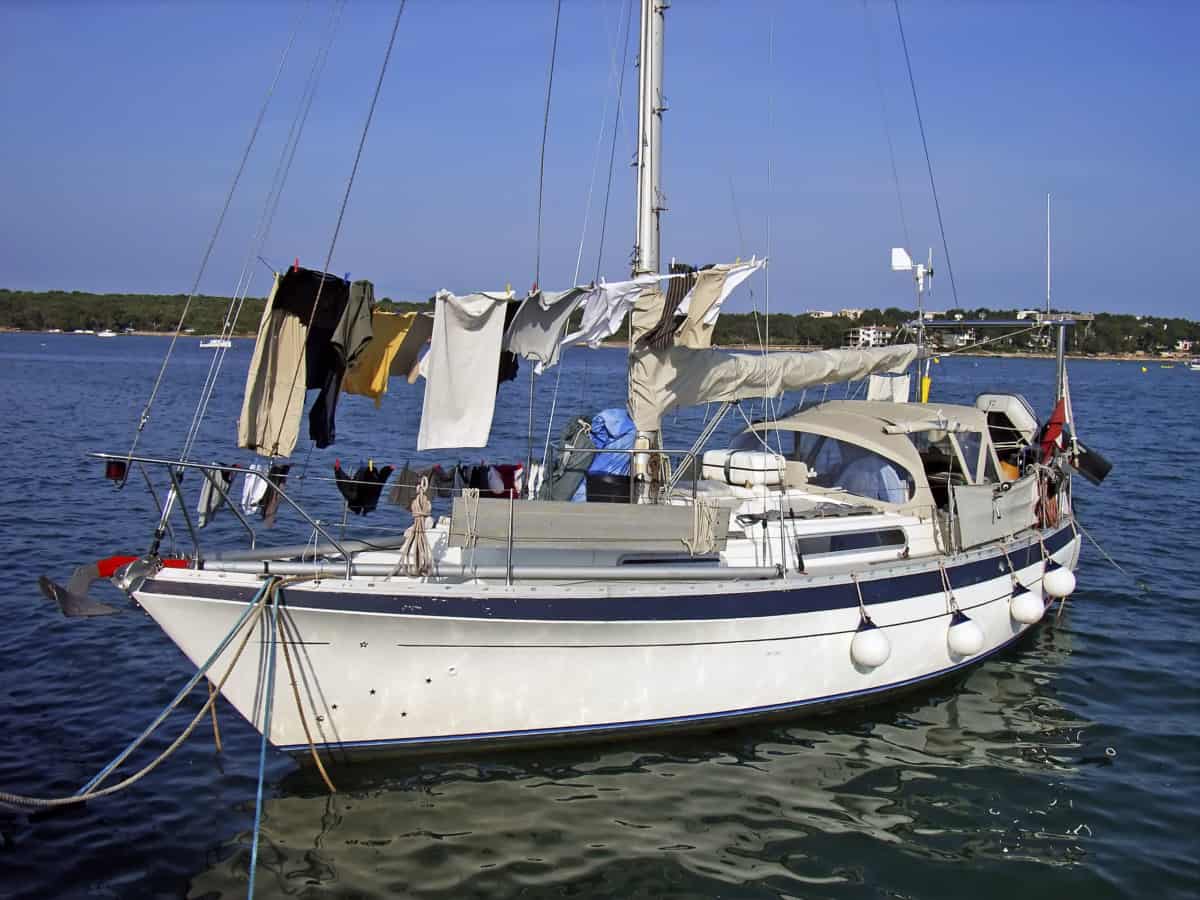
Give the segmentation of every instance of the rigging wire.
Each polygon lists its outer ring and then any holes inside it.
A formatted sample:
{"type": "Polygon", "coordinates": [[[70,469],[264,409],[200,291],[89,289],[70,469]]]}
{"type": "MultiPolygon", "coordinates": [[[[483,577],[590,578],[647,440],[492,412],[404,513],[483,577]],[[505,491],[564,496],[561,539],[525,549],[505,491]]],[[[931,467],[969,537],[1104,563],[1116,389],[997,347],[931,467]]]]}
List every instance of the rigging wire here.
{"type": "Polygon", "coordinates": [[[872,70],[880,102],[881,115],[888,147],[891,170],[898,206],[900,220],[906,248],[912,253],[912,245],[904,205],[887,105],[886,94],[881,74],[880,57],[878,37],[872,24],[868,0],[863,0],[864,23],[868,36],[868,42],[871,52],[872,70]]]}
{"type": "MultiPolygon", "coordinates": [[[[340,206],[334,230],[322,270],[322,278],[319,284],[308,319],[312,322],[320,302],[323,289],[342,226],[352,189],[362,156],[393,49],[398,28],[407,0],[400,0],[390,33],[387,46],[362,131],[345,191],[340,206]]],[[[303,356],[297,362],[288,396],[289,407],[295,393],[295,385],[304,363],[303,356]]],[[[277,445],[287,421],[289,410],[285,407],[275,439],[277,445]]]]}
{"type": "Polygon", "coordinates": [[[222,228],[236,190],[247,164],[249,157],[297,36],[301,24],[308,8],[307,2],[298,15],[281,56],[274,75],[257,115],[248,140],[203,256],[191,289],[185,301],[177,327],[168,346],[148,399],[141,413],[127,456],[131,459],[146,425],[149,421],[152,408],[162,384],[165,373],[174,349],[181,334],[192,302],[197,295],[200,283],[222,228]]]}
{"type": "Polygon", "coordinates": [[[543,205],[545,159],[551,108],[552,91],[555,69],[561,10],[561,0],[555,0],[555,15],[544,110],[543,129],[539,162],[536,238],[535,284],[540,290],[540,264],[541,260],[543,205]]]}
{"type": "MultiPolygon", "coordinates": [[[[770,352],[770,284],[771,228],[771,203],[774,181],[773,148],[774,126],[774,80],[775,24],[774,6],[772,8],[768,31],[768,53],[767,68],[768,72],[767,113],[767,190],[765,224],[766,253],[767,261],[764,267],[764,340],[762,351],[765,364],[770,352]]],[[[777,409],[769,395],[769,377],[764,364],[763,419],[775,418],[777,409]]]]}
{"type": "Polygon", "coordinates": [[[941,237],[955,306],[959,307],[959,300],[939,202],[923,121],[920,110],[916,86],[900,11],[899,0],[893,0],[899,32],[901,40],[921,138],[941,237]]]}
{"type": "Polygon", "coordinates": [[[971,350],[1006,339],[1012,338],[1042,328],[1042,324],[1038,324],[981,341],[964,347],[946,351],[940,351],[935,355],[940,356],[952,356],[964,354],[971,350]]]}
{"type": "MultiPolygon", "coordinates": [[[[604,138],[606,131],[609,102],[614,80],[623,76],[623,66],[619,69],[617,63],[618,47],[620,43],[622,20],[626,23],[626,48],[628,40],[628,30],[632,9],[632,0],[626,0],[624,16],[618,5],[618,16],[610,50],[610,66],[602,111],[600,129],[597,140],[583,223],[572,285],[578,286],[583,251],[586,238],[594,187],[604,138]]],[[[547,464],[561,382],[564,360],[560,359],[556,374],[541,463],[543,473],[547,464]]],[[[611,179],[612,163],[610,154],[608,190],[611,191],[611,179]]],[[[619,116],[614,123],[614,149],[619,116]]],[[[606,193],[605,208],[607,213],[608,194],[606,193]]],[[[620,93],[618,89],[618,106],[620,102],[620,93]]]]}
{"type": "MultiPolygon", "coordinates": [[[[274,274],[275,268],[261,256],[270,234],[273,223],[323,72],[347,0],[337,0],[332,5],[326,35],[315,56],[284,144],[256,228],[222,327],[221,338],[228,340],[234,335],[250,287],[253,261],[261,261],[274,274]]],[[[197,439],[228,349],[220,346],[214,354],[179,461],[186,461],[197,439]]]]}
{"type": "MultiPolygon", "coordinates": [[[[748,255],[736,193],[732,173],[727,173],[732,211],[738,237],[739,257],[743,258],[748,255]]],[[[752,284],[747,286],[752,306],[751,313],[755,328],[757,341],[761,350],[764,346],[764,342],[758,307],[757,298],[752,284]]]]}
{"type": "Polygon", "coordinates": [[[622,59],[617,91],[617,99],[610,153],[607,182],[601,225],[594,280],[599,281],[605,243],[607,220],[612,188],[616,147],[623,103],[623,88],[629,55],[629,41],[632,28],[632,1],[629,5],[626,21],[625,39],[622,52],[622,59]]]}
{"type": "MultiPolygon", "coordinates": [[[[619,9],[610,55],[609,75],[605,91],[599,132],[593,158],[593,164],[586,202],[574,276],[572,286],[578,285],[582,259],[589,221],[596,175],[599,167],[600,155],[607,126],[608,107],[614,81],[618,78],[617,45],[619,43],[622,17],[619,9]]],[[[629,6],[633,0],[627,0],[625,6],[629,6]]]]}
{"type": "MultiPolygon", "coordinates": [[[[547,81],[542,137],[539,160],[534,290],[541,292],[540,269],[542,242],[542,233],[545,162],[551,107],[553,82],[555,70],[561,13],[561,0],[555,0],[555,13],[552,42],[547,81]]],[[[534,413],[537,372],[532,366],[529,371],[529,393],[527,439],[527,453],[525,469],[527,487],[532,485],[532,473],[534,413]]]]}

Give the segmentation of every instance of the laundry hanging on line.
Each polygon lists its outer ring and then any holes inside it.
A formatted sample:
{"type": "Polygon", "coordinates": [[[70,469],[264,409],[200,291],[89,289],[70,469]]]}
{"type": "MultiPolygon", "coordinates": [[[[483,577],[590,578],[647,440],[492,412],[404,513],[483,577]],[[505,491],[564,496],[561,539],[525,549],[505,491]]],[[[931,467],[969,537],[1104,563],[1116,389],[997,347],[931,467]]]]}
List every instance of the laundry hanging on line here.
{"type": "Polygon", "coordinates": [[[583,312],[579,330],[563,338],[560,344],[564,347],[576,343],[586,343],[593,348],[598,347],[603,340],[617,331],[643,290],[670,276],[647,274],[631,280],[611,283],[602,282],[589,289],[582,298],[583,312]]]}
{"type": "Polygon", "coordinates": [[[399,314],[376,311],[372,318],[373,338],[346,373],[342,382],[342,392],[372,397],[378,409],[381,405],[382,396],[387,392],[390,377],[408,377],[416,367],[421,350],[431,337],[433,326],[433,316],[427,313],[409,312],[399,314]]]}
{"type": "Polygon", "coordinates": [[[660,290],[646,291],[637,299],[631,316],[632,338],[638,347],[659,350],[672,346],[675,340],[675,332],[687,317],[679,315],[677,311],[696,282],[696,268],[682,263],[671,263],[669,271],[682,277],[669,279],[664,295],[660,290]]]}
{"type": "Polygon", "coordinates": [[[341,277],[296,266],[276,278],[262,316],[249,370],[238,428],[238,446],[275,458],[290,456],[296,446],[307,388],[321,391],[310,412],[310,437],[323,447],[335,438],[336,397],[344,373],[371,340],[371,306],[374,292],[370,282],[360,281],[351,286],[341,277]]]}
{"type": "Polygon", "coordinates": [[[216,512],[223,506],[239,467],[235,465],[214,470],[201,470],[203,480],[197,505],[198,527],[203,528],[211,521],[216,512]]]}
{"type": "Polygon", "coordinates": [[[586,287],[577,287],[561,292],[534,291],[520,305],[506,329],[503,348],[535,363],[534,372],[539,374],[559,361],[563,336],[572,315],[583,301],[588,292],[586,287]]]}
{"type": "Polygon", "coordinates": [[[320,449],[333,443],[336,436],[335,419],[336,405],[344,374],[373,340],[372,310],[374,303],[373,284],[367,280],[352,282],[343,310],[326,338],[318,324],[310,326],[307,360],[308,388],[319,388],[320,392],[309,413],[310,437],[320,449]]]}
{"type": "Polygon", "coordinates": [[[286,483],[291,464],[272,464],[267,473],[267,484],[264,495],[259,505],[260,514],[265,526],[269,528],[274,526],[277,512],[282,499],[280,490],[286,483]]]}
{"type": "Polygon", "coordinates": [[[267,473],[267,465],[260,463],[254,463],[249,466],[243,478],[241,497],[241,504],[242,512],[246,515],[252,515],[258,512],[259,506],[266,492],[268,484],[264,477],[267,473]]]}
{"type": "Polygon", "coordinates": [[[338,489],[345,500],[350,512],[360,515],[365,515],[376,510],[381,492],[394,470],[390,464],[377,469],[371,461],[359,466],[352,478],[341,468],[340,461],[335,461],[333,469],[338,489]]]}
{"type": "Polygon", "coordinates": [[[496,386],[492,379],[498,370],[506,307],[512,292],[477,293],[462,297],[441,290],[435,297],[435,318],[430,349],[422,364],[426,381],[417,451],[450,447],[481,447],[487,445],[495,407],[496,386]]]}
{"type": "Polygon", "coordinates": [[[497,374],[497,392],[501,383],[515,380],[519,372],[519,356],[504,346],[503,335],[507,334],[516,315],[522,304],[518,302],[508,302],[505,307],[502,333],[502,337],[497,374]]]}
{"type": "Polygon", "coordinates": [[[767,264],[767,258],[752,257],[749,261],[711,266],[696,273],[694,285],[680,303],[676,314],[687,317],[675,334],[675,345],[693,349],[706,349],[711,346],[713,332],[723,304],[737,287],[767,264]]]}

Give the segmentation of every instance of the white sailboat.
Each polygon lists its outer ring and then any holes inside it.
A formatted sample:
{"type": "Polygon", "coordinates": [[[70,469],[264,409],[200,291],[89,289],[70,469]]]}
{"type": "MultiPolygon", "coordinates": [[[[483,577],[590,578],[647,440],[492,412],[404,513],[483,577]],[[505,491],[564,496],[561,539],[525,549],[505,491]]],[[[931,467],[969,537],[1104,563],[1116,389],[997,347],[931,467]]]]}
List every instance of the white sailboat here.
{"type": "MultiPolygon", "coordinates": [[[[888,399],[829,401],[750,426],[730,448],[704,449],[723,412],[745,399],[781,396],[785,391],[905,371],[920,364],[917,345],[871,349],[741,355],[685,346],[632,350],[629,407],[637,429],[629,504],[482,499],[467,492],[412,540],[339,541],[280,490],[314,529],[308,545],[204,552],[168,566],[152,552],[120,569],[116,579],[234,706],[279,748],[291,752],[446,747],[582,739],[644,731],[702,728],[876,700],[951,675],[1009,646],[1042,619],[1053,600],[1071,594],[1081,540],[1072,520],[1071,441],[1039,440],[1037,421],[1017,395],[986,394],[973,405],[907,403],[908,392],[887,388],[888,399]],[[667,467],[660,420],[671,407],[717,402],[721,409],[677,468],[667,467]],[[268,716],[260,703],[266,684],[286,679],[297,684],[298,703],[281,696],[268,716]],[[249,628],[261,628],[260,660],[231,665],[249,628]]],[[[636,277],[658,274],[664,4],[643,0],[636,277]]],[[[165,466],[174,482],[159,525],[159,538],[181,488],[174,474],[188,468],[216,472],[217,466],[130,454],[103,454],[110,461],[165,466]]],[[[664,295],[647,290],[635,305],[634,322],[658,319],[664,295]]],[[[1060,367],[1067,320],[1046,320],[1059,331],[1060,367]]]]}

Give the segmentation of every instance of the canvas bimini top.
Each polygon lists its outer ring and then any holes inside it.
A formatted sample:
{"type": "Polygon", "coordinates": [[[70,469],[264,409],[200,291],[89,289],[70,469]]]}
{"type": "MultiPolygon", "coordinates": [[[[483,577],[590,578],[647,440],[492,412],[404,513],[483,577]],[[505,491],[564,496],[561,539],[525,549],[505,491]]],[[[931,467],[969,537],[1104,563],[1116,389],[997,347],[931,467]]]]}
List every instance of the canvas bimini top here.
{"type": "Polygon", "coordinates": [[[841,487],[853,493],[907,508],[938,506],[938,491],[931,491],[930,479],[938,480],[943,473],[959,483],[974,484],[999,480],[985,412],[973,407],[949,404],[927,405],[873,401],[829,401],[769,422],[756,423],[752,429],[762,438],[744,434],[740,440],[747,449],[756,440],[778,447],[789,461],[806,463],[808,484],[825,487],[841,487]],[[851,468],[870,485],[869,472],[880,478],[888,475],[887,463],[899,469],[908,488],[901,494],[886,490],[872,498],[868,488],[856,490],[847,480],[851,468]],[[792,433],[790,441],[781,434],[765,437],[768,432],[792,433]]]}

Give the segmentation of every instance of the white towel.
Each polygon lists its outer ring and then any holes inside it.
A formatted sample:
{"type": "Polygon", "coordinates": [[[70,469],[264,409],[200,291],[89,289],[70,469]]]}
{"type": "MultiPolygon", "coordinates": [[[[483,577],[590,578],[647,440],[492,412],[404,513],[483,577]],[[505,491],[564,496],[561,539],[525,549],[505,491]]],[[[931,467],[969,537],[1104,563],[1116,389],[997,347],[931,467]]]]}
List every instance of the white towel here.
{"type": "Polygon", "coordinates": [[[268,488],[268,483],[265,477],[259,477],[253,473],[263,476],[267,474],[268,468],[265,464],[255,463],[250,466],[243,479],[241,502],[242,512],[248,515],[255,513],[268,488]]]}
{"type": "Polygon", "coordinates": [[[504,309],[512,293],[477,293],[461,297],[442,290],[436,296],[436,311],[430,350],[421,364],[426,380],[421,422],[417,445],[418,451],[441,448],[486,446],[494,413],[500,351],[504,328],[504,309]]]}

